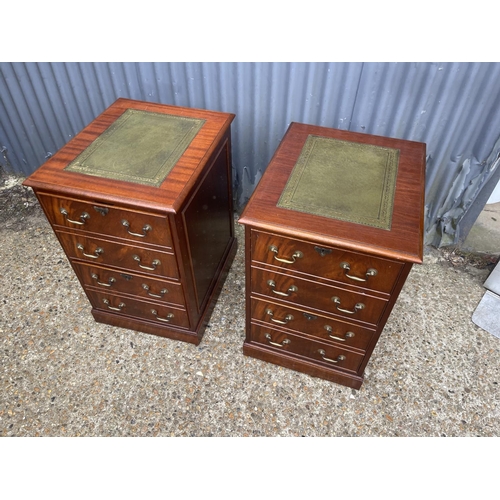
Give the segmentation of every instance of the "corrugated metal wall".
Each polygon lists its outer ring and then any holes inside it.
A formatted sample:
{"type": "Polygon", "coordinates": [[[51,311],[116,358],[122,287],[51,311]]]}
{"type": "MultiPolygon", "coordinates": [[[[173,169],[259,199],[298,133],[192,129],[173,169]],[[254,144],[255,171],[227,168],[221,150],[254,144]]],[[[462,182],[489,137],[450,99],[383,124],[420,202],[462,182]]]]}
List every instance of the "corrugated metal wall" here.
{"type": "Polygon", "coordinates": [[[427,146],[426,217],[426,243],[438,246],[455,243],[465,236],[459,224],[465,215],[480,211],[500,174],[497,160],[500,150],[500,63],[140,63],[3,63],[0,68],[0,164],[9,172],[26,175],[32,172],[118,97],[122,97],[231,112],[237,115],[232,127],[234,179],[237,207],[241,208],[251,194],[291,121],[301,122],[425,142],[427,146]]]}

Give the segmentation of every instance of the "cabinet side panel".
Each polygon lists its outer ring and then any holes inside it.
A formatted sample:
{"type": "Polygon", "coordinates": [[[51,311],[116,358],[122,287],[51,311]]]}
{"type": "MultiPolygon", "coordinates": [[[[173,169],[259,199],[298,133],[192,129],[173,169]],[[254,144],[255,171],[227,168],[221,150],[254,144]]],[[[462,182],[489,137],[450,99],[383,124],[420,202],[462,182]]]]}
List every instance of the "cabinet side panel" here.
{"type": "Polygon", "coordinates": [[[216,276],[222,260],[233,236],[233,220],[231,191],[230,168],[228,164],[228,144],[227,142],[201,182],[195,194],[189,202],[184,212],[189,249],[198,305],[200,308],[216,276]]]}

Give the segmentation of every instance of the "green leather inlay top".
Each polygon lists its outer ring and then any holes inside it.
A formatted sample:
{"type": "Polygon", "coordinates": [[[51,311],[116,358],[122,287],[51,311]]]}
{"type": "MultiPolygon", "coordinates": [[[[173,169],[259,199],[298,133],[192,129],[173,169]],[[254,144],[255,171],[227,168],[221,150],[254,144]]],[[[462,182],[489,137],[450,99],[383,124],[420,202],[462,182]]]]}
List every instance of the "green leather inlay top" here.
{"type": "Polygon", "coordinates": [[[78,172],[83,174],[149,185],[158,187],[162,183],[189,145],[203,125],[206,120],[189,118],[180,116],[128,109],[105,131],[64,169],[69,171],[78,172]]]}
{"type": "Polygon", "coordinates": [[[389,230],[391,226],[399,156],[399,150],[317,136],[309,135],[278,202],[278,207],[389,230]]]}

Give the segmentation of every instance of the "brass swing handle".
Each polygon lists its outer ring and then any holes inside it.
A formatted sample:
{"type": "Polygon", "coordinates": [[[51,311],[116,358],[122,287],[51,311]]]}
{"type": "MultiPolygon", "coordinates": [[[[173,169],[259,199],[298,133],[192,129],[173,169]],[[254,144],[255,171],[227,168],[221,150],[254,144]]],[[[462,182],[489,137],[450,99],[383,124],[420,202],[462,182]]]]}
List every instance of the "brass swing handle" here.
{"type": "Polygon", "coordinates": [[[127,228],[127,232],[131,235],[142,238],[146,236],[148,232],[152,230],[152,227],[148,224],[144,225],[142,229],[143,233],[142,234],[138,233],[131,232],[129,228],[130,227],[130,223],[126,220],[122,220],[121,222],[124,227],[127,228]]]}
{"type": "Polygon", "coordinates": [[[340,362],[345,360],[347,358],[343,355],[339,355],[336,359],[327,358],[326,356],[326,352],[322,349],[319,349],[318,352],[324,361],[331,363],[335,363],[336,364],[340,362]]]}
{"type": "Polygon", "coordinates": [[[110,305],[110,301],[107,299],[103,299],[103,303],[106,304],[108,309],[115,311],[121,311],[125,306],[125,304],[123,302],[118,305],[118,307],[115,307],[110,305]]]}
{"type": "Polygon", "coordinates": [[[139,263],[139,267],[140,267],[143,269],[154,271],[159,264],[160,266],[161,262],[157,259],[153,260],[151,264],[153,266],[152,267],[141,264],[141,259],[139,256],[135,255],[132,256],[133,260],[134,260],[139,263]]]}
{"type": "Polygon", "coordinates": [[[168,294],[168,289],[162,289],[160,292],[160,294],[155,294],[151,292],[150,291],[150,287],[146,284],[142,284],[142,288],[147,292],[149,296],[156,298],[163,298],[163,297],[167,292],[168,294]]]}
{"type": "Polygon", "coordinates": [[[99,277],[97,274],[93,273],[92,272],[91,276],[95,281],[96,279],[97,284],[103,286],[107,287],[111,287],[113,283],[117,282],[116,281],[116,279],[112,277],[109,278],[108,283],[104,283],[99,281],[99,277]]]}
{"type": "Polygon", "coordinates": [[[77,249],[81,251],[85,257],[95,259],[99,258],[100,255],[104,253],[104,251],[103,249],[99,247],[95,249],[94,254],[89,254],[85,253],[85,250],[84,245],[80,244],[77,244],[77,249]]]}
{"type": "Polygon", "coordinates": [[[350,270],[350,264],[346,262],[340,262],[340,267],[345,270],[345,271],[344,275],[350,279],[361,282],[365,282],[368,281],[368,277],[372,277],[377,275],[378,274],[377,270],[373,268],[369,268],[366,272],[365,274],[366,278],[362,278],[355,276],[349,275],[348,273],[350,270]]]}
{"type": "Polygon", "coordinates": [[[303,253],[299,251],[295,251],[291,258],[292,260],[285,259],[277,257],[278,252],[278,248],[276,246],[273,245],[269,246],[269,251],[273,252],[275,255],[274,254],[274,259],[280,262],[290,264],[296,263],[295,262],[297,258],[301,258],[303,257],[303,253]]]}
{"type": "Polygon", "coordinates": [[[298,288],[294,285],[290,286],[287,291],[288,292],[282,292],[274,289],[276,285],[274,281],[272,280],[268,280],[267,282],[268,286],[270,286],[272,290],[271,291],[276,294],[280,296],[284,296],[288,297],[291,293],[295,293],[298,292],[298,288]]]}
{"type": "Polygon", "coordinates": [[[152,309],[151,312],[155,317],[156,315],[156,319],[163,322],[170,323],[172,318],[174,318],[174,314],[173,313],[169,313],[166,318],[163,318],[158,315],[158,312],[154,309],[152,309]]]}
{"type": "Polygon", "coordinates": [[[292,342],[288,339],[284,339],[281,343],[274,342],[272,341],[272,337],[268,332],[267,334],[266,332],[265,337],[268,341],[268,343],[274,346],[279,347],[283,347],[286,345],[291,343],[292,342]]]}
{"type": "Polygon", "coordinates": [[[362,303],[358,303],[354,306],[354,310],[349,310],[341,308],[338,306],[342,303],[339,297],[335,296],[330,299],[336,304],[337,304],[337,310],[344,313],[350,314],[354,314],[359,311],[363,309],[364,309],[365,305],[362,303]]]}
{"type": "Polygon", "coordinates": [[[286,315],[284,319],[285,320],[280,320],[276,319],[273,317],[274,315],[273,311],[269,309],[267,309],[266,312],[267,315],[271,316],[270,321],[274,322],[275,323],[284,325],[293,320],[294,319],[293,315],[289,314],[286,315]]]}
{"type": "Polygon", "coordinates": [[[349,331],[345,333],[344,338],[333,335],[332,336],[333,329],[330,325],[325,325],[324,328],[329,332],[328,336],[332,339],[344,342],[349,338],[353,338],[355,335],[354,333],[349,331]]]}
{"type": "Polygon", "coordinates": [[[90,216],[87,212],[83,212],[80,216],[81,221],[69,219],[67,210],[63,208],[60,208],[60,212],[65,218],[67,222],[78,225],[84,225],[86,221],[86,220],[90,218],[90,216]]]}

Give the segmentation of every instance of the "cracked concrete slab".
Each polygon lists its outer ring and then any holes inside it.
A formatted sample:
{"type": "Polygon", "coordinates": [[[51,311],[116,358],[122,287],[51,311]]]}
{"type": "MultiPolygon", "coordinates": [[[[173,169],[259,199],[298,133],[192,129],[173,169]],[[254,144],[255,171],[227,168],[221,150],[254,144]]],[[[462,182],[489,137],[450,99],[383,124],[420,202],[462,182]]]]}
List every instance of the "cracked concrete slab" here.
{"type": "Polygon", "coordinates": [[[244,334],[244,248],[243,229],[237,225],[239,249],[202,342],[198,346],[96,323],[90,312],[90,306],[33,194],[13,181],[0,192],[0,436],[309,436],[320,437],[353,436],[500,436],[500,340],[472,323],[471,316],[484,294],[483,284],[493,267],[428,248],[422,265],[414,266],[369,363],[364,384],[358,391],[242,355],[244,334]]]}

